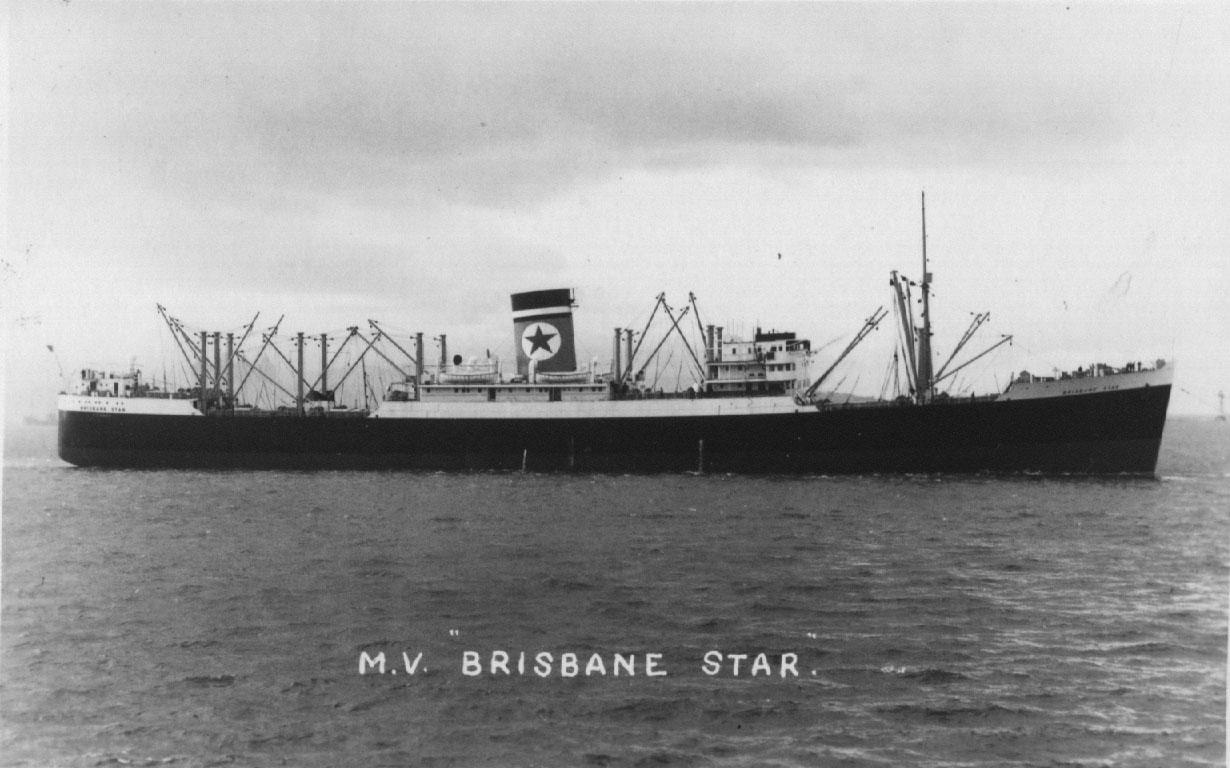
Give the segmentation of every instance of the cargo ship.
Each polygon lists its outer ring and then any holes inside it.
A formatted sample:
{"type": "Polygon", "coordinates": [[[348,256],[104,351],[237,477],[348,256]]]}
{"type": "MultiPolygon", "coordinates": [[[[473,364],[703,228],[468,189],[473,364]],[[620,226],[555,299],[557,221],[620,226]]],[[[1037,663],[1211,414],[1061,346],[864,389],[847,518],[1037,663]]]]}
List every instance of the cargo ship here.
{"type": "MultiPolygon", "coordinates": [[[[1153,364],[1095,365],[1052,376],[1016,375],[1002,393],[957,398],[939,391],[950,370],[931,377],[917,347],[906,377],[908,392],[888,400],[851,400],[821,396],[824,373],[810,381],[811,343],[791,332],[757,330],[749,339],[725,337],[721,327],[707,326],[697,359],[706,376],[681,392],[663,393],[649,387],[629,329],[615,329],[610,367],[577,370],[572,335],[572,290],[554,289],[513,295],[518,361],[515,373],[503,371],[498,360],[447,359],[446,338],[440,337],[441,359],[432,366],[424,361],[422,334],[417,334],[404,380],[390,385],[374,408],[348,408],[336,402],[325,375],[310,382],[304,371],[301,334],[296,396],[283,407],[261,409],[244,404],[234,382],[249,357],[235,351],[233,337],[221,352],[222,334],[201,333],[185,354],[200,366],[198,386],[166,392],[134,370],[115,374],[86,368],[58,403],[58,448],[61,459],[79,466],[139,467],[534,469],[826,473],[851,472],[1026,472],[1098,474],[1153,474],[1170,394],[1172,367],[1160,360],[1153,364]]],[[[862,328],[874,328],[885,313],[880,309],[862,328]]],[[[368,349],[385,336],[378,330],[368,339],[368,349]]],[[[899,291],[906,281],[894,275],[899,291]]]]}
{"type": "Polygon", "coordinates": [[[515,365],[506,371],[498,358],[449,356],[446,335],[435,337],[439,358],[427,362],[422,332],[400,343],[373,320],[369,336],[353,326],[344,341],[381,358],[399,374],[375,404],[346,408],[335,394],[360,362],[337,374],[327,335],[319,336],[320,364],[307,372],[304,333],[294,337],[296,360],[276,347],[274,325],[254,356],[242,350],[257,318],[239,335],[207,332],[191,333],[159,307],[197,381],[172,392],[132,370],[116,374],[86,369],[58,402],[58,451],[62,460],[78,466],[145,468],[425,469],[765,473],[1005,473],[1153,475],[1171,391],[1173,367],[1164,361],[1097,364],[1047,376],[1015,371],[1006,389],[988,395],[955,396],[944,390],[957,372],[1012,339],[1009,335],[961,363],[956,359],[990,315],[980,312],[942,365],[933,356],[924,214],[923,273],[916,283],[893,271],[889,280],[899,348],[893,368],[899,386],[889,397],[858,399],[833,397],[832,372],[890,314],[882,306],[870,315],[845,349],[818,373],[818,352],[794,332],[758,329],[744,338],[701,323],[694,296],[678,311],[660,294],[643,331],[615,328],[609,364],[578,366],[573,331],[575,293],[566,287],[511,295],[515,365]],[[694,373],[691,385],[664,393],[647,377],[648,366],[669,338],[694,373]],[[284,405],[260,408],[245,403],[243,388],[255,373],[284,394],[284,405]],[[275,382],[257,364],[271,348],[294,379],[288,387],[275,382]],[[664,331],[655,347],[649,332],[656,317],[664,331]]]}

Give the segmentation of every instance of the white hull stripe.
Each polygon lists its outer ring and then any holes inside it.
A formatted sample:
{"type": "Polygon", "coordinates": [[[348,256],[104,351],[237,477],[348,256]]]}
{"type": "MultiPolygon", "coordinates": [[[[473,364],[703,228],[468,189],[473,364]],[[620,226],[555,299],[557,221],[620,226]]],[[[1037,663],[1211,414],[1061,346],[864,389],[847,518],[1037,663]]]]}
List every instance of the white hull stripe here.
{"type": "Polygon", "coordinates": [[[190,400],[135,397],[131,398],[119,397],[98,397],[79,395],[60,394],[58,398],[58,411],[112,414],[134,414],[188,416],[202,416],[201,412],[195,408],[190,400]]]}
{"type": "MultiPolygon", "coordinates": [[[[496,401],[386,401],[368,418],[524,419],[709,417],[784,414],[816,410],[810,406],[800,407],[789,397],[684,398],[633,400],[583,400],[555,402],[496,401]]],[[[998,396],[999,401],[1052,398],[1127,390],[1171,384],[1173,366],[1161,370],[1083,379],[1013,385],[1008,392],[998,396]]],[[[97,397],[60,394],[58,404],[60,412],[202,416],[189,400],[175,399],[97,397]]]]}
{"type": "Polygon", "coordinates": [[[1172,384],[1174,365],[1170,364],[1160,370],[1154,369],[1150,370],[1101,376],[1092,376],[1048,381],[1014,382],[998,399],[1005,401],[1060,397],[1083,394],[1101,393],[1172,384]]]}

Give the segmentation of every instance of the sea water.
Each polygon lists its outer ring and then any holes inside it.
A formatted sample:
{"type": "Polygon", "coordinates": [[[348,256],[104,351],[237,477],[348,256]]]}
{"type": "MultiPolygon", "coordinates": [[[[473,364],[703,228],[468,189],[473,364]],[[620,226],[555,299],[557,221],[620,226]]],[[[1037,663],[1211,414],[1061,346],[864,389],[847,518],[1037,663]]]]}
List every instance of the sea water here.
{"type": "Polygon", "coordinates": [[[1225,762],[1227,615],[1230,553],[1230,427],[1210,420],[1171,419],[1156,479],[914,476],[795,477],[382,472],[102,471],[71,468],[53,458],[54,429],[14,428],[6,436],[3,500],[3,607],[0,619],[0,764],[27,766],[407,766],[884,766],[1204,766],[1225,762]]]}

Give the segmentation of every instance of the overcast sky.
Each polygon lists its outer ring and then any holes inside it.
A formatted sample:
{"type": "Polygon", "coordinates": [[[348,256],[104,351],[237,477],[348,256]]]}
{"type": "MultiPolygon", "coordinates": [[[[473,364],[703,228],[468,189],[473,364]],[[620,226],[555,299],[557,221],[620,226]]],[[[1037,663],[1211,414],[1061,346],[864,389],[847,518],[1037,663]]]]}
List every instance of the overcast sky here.
{"type": "MultiPolygon", "coordinates": [[[[1211,412],[1230,381],[1230,115],[1230,15],[1225,6],[1097,4],[756,4],[100,3],[66,1],[11,3],[8,11],[7,244],[3,276],[9,414],[52,409],[58,376],[49,343],[63,367],[155,365],[168,350],[154,304],[160,301],[191,326],[235,331],[260,309],[269,322],[285,312],[283,331],[330,332],[374,317],[400,329],[449,334],[451,349],[513,355],[508,295],[512,290],[576,287],[579,359],[608,358],[610,328],[642,325],[661,290],[679,307],[694,290],[705,321],[750,330],[756,323],[799,331],[821,343],[852,332],[888,296],[888,270],[919,271],[919,191],[927,190],[928,250],[935,276],[937,350],[946,355],[973,311],[992,310],[986,343],[1011,332],[1017,341],[986,373],[1001,385],[1009,371],[1177,357],[1175,412],[1211,412]]],[[[883,362],[867,360],[868,380],[883,375],[883,362]]]]}

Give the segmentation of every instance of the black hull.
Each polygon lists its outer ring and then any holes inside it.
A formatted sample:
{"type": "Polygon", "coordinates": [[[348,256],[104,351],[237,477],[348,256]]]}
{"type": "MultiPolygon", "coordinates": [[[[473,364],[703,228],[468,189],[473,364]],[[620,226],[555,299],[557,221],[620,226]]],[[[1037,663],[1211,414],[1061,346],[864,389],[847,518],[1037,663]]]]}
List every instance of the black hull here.
{"type": "Polygon", "coordinates": [[[694,471],[766,473],[1036,472],[1050,474],[1154,474],[1171,387],[1165,385],[1122,391],[1031,400],[961,402],[875,407],[856,407],[788,414],[712,417],[529,419],[415,419],[276,417],[206,417],[60,412],[59,456],[74,465],[129,468],[434,469],[510,469],[604,471],[694,471]]]}

